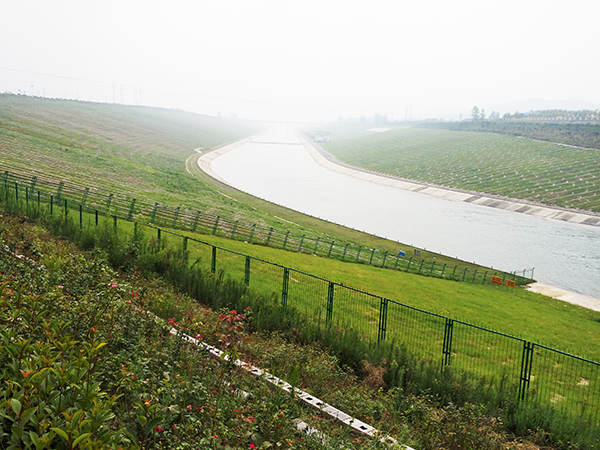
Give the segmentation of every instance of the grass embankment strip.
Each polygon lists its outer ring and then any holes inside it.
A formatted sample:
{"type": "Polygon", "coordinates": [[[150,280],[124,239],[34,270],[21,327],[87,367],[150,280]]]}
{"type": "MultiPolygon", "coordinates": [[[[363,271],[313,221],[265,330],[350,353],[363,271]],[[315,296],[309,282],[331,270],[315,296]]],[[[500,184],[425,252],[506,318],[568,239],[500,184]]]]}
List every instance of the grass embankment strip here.
{"type": "Polygon", "coordinates": [[[389,131],[378,133],[367,133],[363,127],[353,135],[341,127],[332,129],[332,143],[323,144],[323,148],[344,162],[371,170],[413,180],[472,191],[498,195],[556,206],[600,212],[600,150],[584,149],[511,136],[483,133],[391,126],[389,131]]]}
{"type": "MultiPolygon", "coordinates": [[[[240,253],[236,254],[218,250],[216,270],[221,270],[240,281],[244,281],[245,271],[245,254],[271,263],[275,262],[278,266],[251,261],[250,286],[258,291],[272,292],[280,298],[282,290],[283,267],[287,267],[415,307],[533,341],[596,360],[600,360],[600,313],[521,289],[510,289],[505,287],[473,285],[466,283],[452,282],[383,269],[304,254],[299,254],[210,235],[182,233],[210,245],[204,245],[188,240],[189,261],[197,261],[205,270],[210,270],[212,259],[212,245],[240,253]],[[576,323],[577,331],[573,332],[576,323]]],[[[314,297],[320,297],[323,301],[320,308],[325,308],[327,292],[325,284],[321,283],[319,287],[292,297],[303,303],[295,305],[300,308],[314,308],[314,297]]],[[[362,313],[368,322],[377,318],[379,305],[374,305],[359,314],[355,311],[347,311],[359,317],[362,313]]],[[[176,249],[182,249],[183,239],[163,234],[164,238],[176,249]]],[[[308,282],[302,275],[292,272],[291,288],[299,286],[302,281],[308,282]]],[[[318,283],[311,278],[310,283],[318,283]]]]}

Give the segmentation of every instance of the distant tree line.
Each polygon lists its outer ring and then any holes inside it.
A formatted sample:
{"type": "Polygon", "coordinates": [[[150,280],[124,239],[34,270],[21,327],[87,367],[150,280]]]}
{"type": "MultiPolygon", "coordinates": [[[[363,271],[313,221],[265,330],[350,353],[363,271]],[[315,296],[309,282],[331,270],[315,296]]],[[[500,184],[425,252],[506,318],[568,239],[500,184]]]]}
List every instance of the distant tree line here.
{"type": "Polygon", "coordinates": [[[455,122],[424,122],[418,125],[422,127],[466,131],[488,132],[511,135],[552,142],[589,148],[600,149],[600,124],[590,123],[523,122],[504,119],[494,120],[479,119],[478,120],[455,122]]]}

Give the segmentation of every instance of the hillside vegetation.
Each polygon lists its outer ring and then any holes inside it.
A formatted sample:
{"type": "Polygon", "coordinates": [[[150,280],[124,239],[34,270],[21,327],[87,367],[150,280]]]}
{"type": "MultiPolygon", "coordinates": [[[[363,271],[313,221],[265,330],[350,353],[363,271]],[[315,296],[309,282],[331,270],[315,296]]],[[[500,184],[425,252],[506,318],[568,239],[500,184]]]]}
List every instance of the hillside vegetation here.
{"type": "MultiPolygon", "coordinates": [[[[342,371],[351,376],[363,376],[367,384],[398,388],[379,392],[376,396],[382,403],[375,405],[357,396],[341,402],[352,411],[359,411],[353,407],[369,403],[369,413],[358,413],[374,423],[386,423],[386,417],[393,418],[385,431],[408,442],[412,440],[423,448],[503,448],[513,432],[519,436],[534,436],[538,443],[553,442],[561,448],[569,448],[569,442],[580,442],[583,449],[597,438],[586,431],[586,424],[576,424],[560,415],[554,415],[552,408],[547,411],[536,406],[517,405],[515,394],[515,380],[501,383],[500,387],[492,386],[485,377],[474,377],[461,371],[440,370],[439,361],[433,362],[414,358],[406,348],[395,345],[394,341],[377,343],[364,338],[354,330],[328,326],[309,320],[294,307],[284,309],[277,299],[282,290],[248,288],[230,277],[224,268],[217,272],[206,267],[207,258],[193,253],[198,250],[191,247],[182,252],[180,245],[169,245],[166,239],[160,240],[141,232],[138,227],[126,221],[113,229],[112,220],[93,226],[93,213],[85,217],[85,226],[76,224],[71,214],[49,214],[49,205],[36,206],[22,198],[14,203],[8,189],[4,189],[9,207],[16,211],[26,210],[58,235],[68,236],[86,248],[95,248],[98,256],[127,271],[126,277],[133,277],[125,291],[119,293],[124,309],[133,304],[145,310],[150,309],[163,318],[182,324],[190,334],[219,335],[211,341],[237,352],[244,348],[250,358],[264,358],[278,370],[294,379],[303,366],[311,367],[311,359],[294,359],[284,343],[282,352],[292,365],[275,362],[258,349],[280,349],[280,344],[261,343],[251,350],[243,342],[242,335],[234,331],[249,328],[256,331],[284,333],[286,342],[301,342],[327,348],[342,365],[348,366],[342,371]],[[172,294],[157,293],[152,300],[144,296],[153,288],[138,280],[137,270],[150,274],[158,272],[177,287],[172,294]],[[227,324],[209,325],[208,319],[197,318],[195,301],[202,301],[216,309],[225,308],[223,315],[241,326],[229,331],[227,324]],[[242,311],[249,305],[252,309],[253,322],[248,322],[232,310],[242,311]],[[178,298],[184,298],[182,309],[175,305],[178,298]],[[421,436],[416,431],[422,424],[427,426],[421,436]],[[432,427],[440,432],[433,437],[428,432],[432,427]],[[192,312],[188,323],[186,311],[192,312]],[[506,423],[499,429],[499,419],[506,423]],[[209,334],[201,326],[207,325],[209,334]],[[391,410],[399,412],[395,417],[391,410]],[[429,418],[438,424],[433,425],[429,418]],[[479,403],[483,406],[472,406],[479,403]]],[[[134,375],[135,394],[130,401],[128,409],[113,417],[111,411],[120,406],[113,403],[102,403],[103,419],[95,425],[94,432],[101,429],[102,423],[119,417],[108,428],[123,431],[115,435],[108,433],[102,434],[112,446],[141,444],[143,448],[173,448],[185,437],[186,444],[193,442],[200,448],[215,448],[222,444],[223,434],[236,447],[270,445],[276,442],[281,446],[299,446],[294,430],[286,427],[292,423],[291,416],[303,415],[291,406],[290,422],[279,424],[285,431],[272,430],[266,425],[256,428],[230,421],[232,415],[218,420],[219,407],[227,403],[217,384],[215,397],[210,397],[205,391],[190,393],[190,383],[179,389],[170,385],[172,373],[160,366],[160,370],[151,369],[152,360],[148,355],[155,351],[159,357],[178,354],[182,342],[177,342],[162,353],[156,346],[149,349],[126,344],[136,324],[119,322],[128,320],[129,312],[118,315],[109,300],[117,297],[111,289],[122,286],[122,282],[107,280],[107,268],[95,266],[89,254],[77,260],[70,249],[64,254],[65,258],[59,257],[61,246],[57,246],[59,254],[45,247],[42,252],[30,243],[36,242],[36,234],[30,231],[19,235],[13,222],[11,226],[6,225],[2,238],[11,241],[3,236],[18,235],[13,243],[7,244],[7,260],[21,260],[20,255],[37,262],[31,267],[44,267],[38,280],[37,273],[19,264],[15,265],[16,272],[12,273],[10,263],[6,264],[3,274],[8,272],[8,293],[3,307],[8,308],[6,322],[15,323],[10,317],[23,317],[18,323],[34,320],[27,317],[27,311],[48,310],[45,314],[56,318],[58,327],[72,319],[80,328],[67,333],[78,333],[72,342],[88,342],[99,328],[93,328],[102,316],[111,328],[100,337],[108,343],[102,348],[116,345],[116,351],[139,357],[140,372],[134,375]],[[76,298],[75,307],[84,309],[57,314],[52,305],[63,305],[63,301],[55,302],[57,291],[76,298]],[[176,425],[170,430],[183,430],[179,423],[187,425],[184,434],[157,437],[158,427],[162,433],[165,428],[154,420],[154,411],[161,411],[160,416],[166,423],[176,425]],[[198,400],[198,419],[205,429],[189,427],[192,419],[188,412],[193,404],[186,399],[193,397],[198,400]],[[19,294],[14,300],[12,295],[21,284],[27,294],[27,308],[23,309],[19,294]],[[161,371],[174,396],[159,381],[161,371]],[[93,264],[89,270],[79,267],[77,261],[93,264]],[[148,383],[156,387],[155,396],[147,387],[148,383]],[[202,400],[215,406],[202,409],[202,400]],[[152,411],[143,408],[153,406],[156,399],[157,405],[152,411]],[[36,304],[38,292],[42,303],[36,304]],[[221,430],[221,436],[214,434],[215,430],[221,430]],[[46,271],[59,270],[52,275],[46,271]],[[84,311],[89,305],[91,313],[84,311]],[[98,281],[100,274],[105,278],[98,281]],[[53,255],[47,259],[41,256],[53,255]],[[45,295],[52,290],[52,296],[45,295]],[[150,391],[150,397],[144,395],[150,391]]],[[[595,313],[521,290],[508,292],[488,286],[479,286],[434,279],[322,258],[311,255],[287,252],[237,241],[227,241],[219,236],[200,236],[204,240],[293,267],[352,286],[400,300],[416,306],[459,316],[468,321],[479,323],[483,320],[487,326],[520,335],[527,334],[527,339],[539,341],[592,358],[596,357],[599,319],[595,313]],[[572,333],[574,323],[580,332],[572,333]],[[561,344],[569,337],[567,348],[561,344]],[[530,318],[535,317],[535,324],[530,318]]],[[[114,153],[96,149],[96,156],[106,157],[105,163],[109,173],[102,173],[101,165],[91,167],[100,182],[112,183],[113,189],[129,189],[136,193],[151,193],[154,188],[161,199],[179,199],[183,202],[192,197],[208,202],[215,209],[233,214],[246,214],[253,218],[259,218],[267,223],[284,223],[296,230],[318,230],[322,227],[334,236],[351,237],[368,242],[381,242],[382,240],[279,208],[238,193],[217,183],[213,184],[202,178],[194,178],[185,171],[185,161],[191,152],[175,142],[176,133],[168,134],[168,129],[179,129],[174,123],[161,130],[160,121],[149,120],[156,135],[170,141],[173,147],[157,148],[146,156],[161,183],[139,190],[141,184],[128,180],[121,186],[117,185],[127,178],[124,173],[116,172],[120,166],[127,166],[132,172],[143,173],[146,168],[136,168],[133,152],[135,138],[144,127],[140,125],[133,135],[129,134],[135,120],[131,118],[112,122],[103,116],[103,105],[83,104],[87,112],[80,112],[91,121],[96,111],[99,116],[95,120],[102,125],[99,140],[110,140],[107,136],[128,135],[127,139],[121,137],[114,153]],[[165,174],[160,173],[163,156],[169,161],[165,174]],[[179,184],[184,188],[183,192],[176,191],[179,184]],[[177,168],[181,162],[183,168],[177,168]]],[[[28,160],[38,161],[38,152],[30,149],[23,153],[18,148],[32,139],[26,130],[15,133],[13,128],[20,129],[14,124],[24,120],[30,130],[43,129],[41,140],[34,145],[53,162],[52,169],[60,177],[60,164],[76,172],[73,177],[86,177],[86,159],[93,158],[92,154],[82,150],[77,151],[73,159],[68,158],[69,151],[59,146],[52,147],[52,135],[70,136],[69,141],[77,149],[78,133],[85,135],[83,131],[74,132],[71,128],[77,129],[77,113],[71,112],[70,121],[58,122],[50,120],[51,127],[44,121],[43,115],[51,115],[55,105],[53,101],[9,97],[10,101],[18,102],[18,106],[8,107],[0,122],[0,143],[3,147],[2,159],[8,165],[21,163],[22,170],[36,170],[41,177],[44,173],[28,160]]],[[[191,368],[184,360],[192,357],[185,354],[182,362],[168,360],[168,364],[174,366],[182,365],[181,380],[193,375],[209,391],[215,387],[215,380],[226,381],[245,390],[251,381],[232,381],[219,369],[206,375],[210,381],[206,381],[200,373],[208,369],[204,367],[191,368]]],[[[44,439],[63,439],[65,448],[75,447],[75,437],[66,432],[66,438],[54,429],[74,429],[75,425],[62,422],[53,427],[35,430],[36,435],[32,439],[41,438],[40,430],[48,433],[44,439]]],[[[318,395],[337,397],[339,390],[345,389],[345,381],[338,385],[328,380],[319,379],[313,386],[304,378],[300,378],[318,395]]],[[[102,399],[108,399],[112,395],[122,393],[118,389],[110,395],[110,374],[101,375],[86,368],[85,376],[98,382],[108,379],[108,383],[101,384],[103,391],[102,399]]],[[[164,337],[164,333],[156,335],[152,325],[145,324],[141,335],[131,337],[150,344],[164,337]]],[[[4,406],[18,416],[13,422],[20,419],[20,411],[25,411],[20,400],[19,405],[11,400],[25,393],[8,392],[4,406]]],[[[353,440],[347,435],[331,432],[331,436],[341,441],[332,448],[349,445],[344,443],[353,440]]],[[[37,339],[41,328],[37,324],[24,331],[34,334],[22,336],[24,340],[37,339]]],[[[270,404],[261,410],[275,423],[282,416],[270,408],[270,404]]],[[[163,110],[132,114],[138,120],[158,114],[164,119],[163,110]]],[[[97,354],[90,350],[77,364],[95,359],[97,354]]],[[[251,407],[243,415],[256,419],[260,414],[251,407]]],[[[278,412],[284,406],[280,398],[273,401],[278,412]]],[[[26,376],[18,370],[8,377],[26,376]]],[[[217,140],[224,142],[226,133],[222,131],[217,140]]],[[[59,370],[56,366],[46,368],[39,366],[40,370],[59,370]]],[[[66,419],[77,412],[76,408],[67,412],[66,419]]],[[[18,432],[13,432],[12,439],[22,439],[18,432]]],[[[314,292],[309,287],[306,294],[312,299],[314,292]]],[[[29,220],[24,215],[19,220],[22,225],[29,220]]],[[[52,329],[47,331],[47,335],[62,333],[52,329]]],[[[313,442],[300,448],[323,444],[313,442]]],[[[236,404],[231,412],[242,411],[236,404]]],[[[307,368],[307,374],[320,370],[307,368]]],[[[362,441],[359,448],[369,448],[362,441]]],[[[193,118],[210,122],[214,119],[193,118]]],[[[131,372],[122,361],[125,372],[131,372]]],[[[259,387],[257,398],[263,398],[259,387]]],[[[73,407],[85,410],[79,403],[73,407]]],[[[89,432],[81,429],[78,436],[89,432]]],[[[115,278],[114,273],[109,273],[108,278],[115,278]]],[[[20,359],[13,364],[20,364],[25,360],[20,359]]],[[[83,344],[75,349],[88,348],[83,344]]],[[[79,383],[78,378],[68,382],[79,383]]],[[[113,109],[125,108],[109,105],[113,109]]],[[[81,419],[83,413],[73,417],[81,419]]],[[[108,116],[112,117],[117,113],[111,112],[108,116]]],[[[186,120],[193,119],[185,114],[186,120]]],[[[321,357],[314,354],[317,361],[321,357]]],[[[253,420],[243,422],[251,424],[253,420]]]]}
{"type": "Polygon", "coordinates": [[[332,142],[323,144],[323,148],[345,163],[394,176],[443,186],[537,202],[547,205],[600,212],[600,150],[575,147],[499,134],[441,129],[394,126],[383,132],[368,132],[368,127],[361,125],[340,125],[332,128],[331,135],[332,142]]]}

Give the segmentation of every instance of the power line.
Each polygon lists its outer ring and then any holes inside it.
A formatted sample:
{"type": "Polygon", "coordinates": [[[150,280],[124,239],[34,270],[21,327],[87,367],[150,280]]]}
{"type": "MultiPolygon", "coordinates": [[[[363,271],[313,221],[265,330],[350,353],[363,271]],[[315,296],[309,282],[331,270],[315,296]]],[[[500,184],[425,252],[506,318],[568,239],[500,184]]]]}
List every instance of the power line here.
{"type": "MultiPolygon", "coordinates": [[[[311,110],[330,111],[332,112],[361,115],[378,113],[383,114],[388,114],[388,112],[382,111],[373,111],[335,108],[320,106],[308,106],[256,100],[196,93],[152,88],[143,88],[144,92],[170,96],[174,96],[193,97],[259,105],[311,110]]],[[[73,81],[101,86],[107,88],[112,88],[113,96],[113,103],[117,102],[115,92],[117,83],[113,82],[107,82],[45,73],[4,67],[0,67],[0,70],[45,77],[69,81],[73,81]]],[[[135,91],[139,89],[141,93],[141,88],[124,84],[119,84],[121,91],[121,101],[123,101],[123,89],[135,91]]]]}

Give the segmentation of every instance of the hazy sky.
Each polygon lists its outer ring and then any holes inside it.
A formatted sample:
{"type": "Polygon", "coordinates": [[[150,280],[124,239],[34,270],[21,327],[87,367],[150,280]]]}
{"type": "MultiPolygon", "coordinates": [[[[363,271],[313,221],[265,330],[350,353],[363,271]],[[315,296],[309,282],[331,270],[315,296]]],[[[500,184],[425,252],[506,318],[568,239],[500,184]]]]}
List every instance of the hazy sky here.
{"type": "Polygon", "coordinates": [[[441,114],[445,110],[468,113],[474,104],[483,107],[521,99],[563,100],[574,99],[600,104],[600,0],[510,0],[496,1],[476,0],[352,1],[218,0],[170,1],[5,0],[1,6],[0,49],[0,91],[97,101],[175,107],[208,114],[277,120],[335,119],[339,116],[370,116],[378,112],[400,120],[409,112],[415,118],[441,114]]]}

